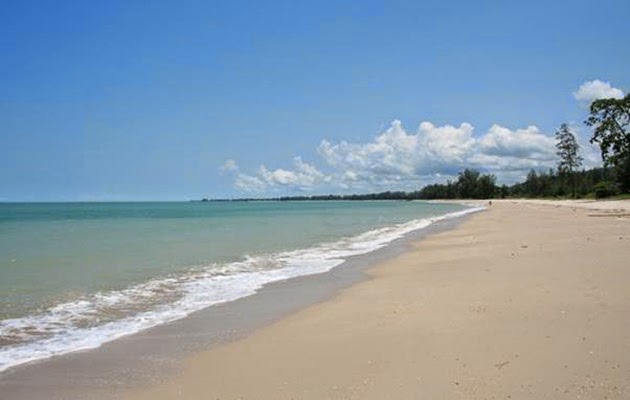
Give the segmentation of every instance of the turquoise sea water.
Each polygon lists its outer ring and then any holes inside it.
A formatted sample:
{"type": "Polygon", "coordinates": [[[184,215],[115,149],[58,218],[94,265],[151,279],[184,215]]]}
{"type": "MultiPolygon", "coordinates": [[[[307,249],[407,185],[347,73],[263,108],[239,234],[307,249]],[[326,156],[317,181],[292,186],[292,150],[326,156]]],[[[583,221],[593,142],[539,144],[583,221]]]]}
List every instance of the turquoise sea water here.
{"type": "Polygon", "coordinates": [[[342,263],[345,258],[377,249],[410,231],[426,227],[436,218],[456,216],[469,211],[460,205],[390,201],[358,202],[327,201],[323,202],[217,202],[145,203],[56,203],[0,204],[0,371],[21,363],[75,350],[96,347],[109,340],[185,316],[204,307],[253,294],[266,283],[307,274],[324,272],[342,263]]]}

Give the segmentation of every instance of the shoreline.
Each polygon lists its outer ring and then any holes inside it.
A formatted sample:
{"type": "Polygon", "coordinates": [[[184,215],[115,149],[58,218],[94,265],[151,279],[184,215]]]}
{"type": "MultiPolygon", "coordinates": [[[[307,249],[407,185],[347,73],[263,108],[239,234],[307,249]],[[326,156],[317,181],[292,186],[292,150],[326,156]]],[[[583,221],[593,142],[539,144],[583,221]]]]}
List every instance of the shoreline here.
{"type": "Polygon", "coordinates": [[[18,399],[23,398],[85,398],[87,393],[94,399],[118,398],[132,388],[153,384],[181,371],[181,363],[188,357],[204,350],[242,339],[255,331],[312,305],[329,299],[345,288],[369,278],[363,271],[379,263],[408,251],[413,242],[440,231],[451,229],[469,217],[471,213],[455,218],[437,221],[427,227],[410,232],[380,249],[364,254],[349,257],[340,265],[327,272],[313,275],[306,275],[267,284],[255,294],[230,302],[214,305],[189,315],[185,318],[116,339],[97,348],[69,353],[12,367],[0,374],[0,391],[12,398],[18,399]]]}
{"type": "Polygon", "coordinates": [[[621,399],[630,396],[630,353],[622,349],[630,349],[630,294],[627,290],[630,285],[630,220],[616,211],[627,210],[630,203],[623,201],[597,208],[597,214],[609,218],[592,218],[594,209],[575,204],[539,203],[507,200],[495,202],[486,212],[473,215],[458,226],[412,243],[412,249],[366,270],[369,278],[340,291],[336,296],[286,316],[240,340],[198,352],[185,360],[183,371],[159,384],[128,392],[128,399],[213,398],[369,398],[602,398],[621,399]]]}

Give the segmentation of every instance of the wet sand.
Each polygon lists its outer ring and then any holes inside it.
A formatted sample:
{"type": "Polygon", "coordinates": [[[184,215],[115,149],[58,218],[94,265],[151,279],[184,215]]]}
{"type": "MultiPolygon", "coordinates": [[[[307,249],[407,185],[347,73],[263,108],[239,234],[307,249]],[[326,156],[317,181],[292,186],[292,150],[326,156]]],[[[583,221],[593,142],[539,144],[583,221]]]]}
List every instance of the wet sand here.
{"type": "Polygon", "coordinates": [[[180,371],[161,382],[128,392],[128,399],[481,399],[504,398],[521,399],[630,399],[630,223],[628,202],[590,204],[496,201],[488,211],[474,215],[453,230],[440,232],[414,244],[413,249],[369,270],[369,279],[341,291],[333,298],[294,313],[242,339],[190,355],[180,371]]]}

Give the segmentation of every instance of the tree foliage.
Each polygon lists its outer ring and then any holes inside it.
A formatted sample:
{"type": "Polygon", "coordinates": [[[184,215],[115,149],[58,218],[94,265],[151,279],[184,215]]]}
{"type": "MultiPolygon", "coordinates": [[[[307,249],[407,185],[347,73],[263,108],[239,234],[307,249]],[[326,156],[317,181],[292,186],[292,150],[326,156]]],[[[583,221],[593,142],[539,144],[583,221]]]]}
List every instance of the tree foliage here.
{"type": "MultiPolygon", "coordinates": [[[[481,199],[492,198],[506,194],[496,184],[496,176],[488,174],[483,174],[479,171],[474,169],[466,169],[458,174],[458,178],[456,182],[449,181],[445,184],[434,184],[426,186],[416,193],[419,199],[481,199]]],[[[507,191],[507,186],[503,189],[507,191]]]]}
{"type": "Polygon", "coordinates": [[[595,100],[590,106],[590,114],[585,123],[590,126],[594,127],[593,135],[589,142],[596,143],[600,146],[602,157],[606,165],[610,165],[617,166],[626,160],[630,155],[630,94],[627,94],[623,99],[603,99],[595,100]]]}
{"type": "Polygon", "coordinates": [[[579,154],[579,146],[573,134],[566,123],[563,123],[559,129],[555,134],[556,140],[556,153],[559,157],[558,166],[558,171],[560,175],[568,175],[569,179],[571,181],[572,195],[574,198],[576,194],[576,185],[574,172],[582,163],[582,158],[579,154]]]}
{"type": "Polygon", "coordinates": [[[576,140],[575,137],[568,127],[567,123],[563,123],[559,129],[555,134],[556,140],[556,153],[559,157],[558,170],[561,173],[567,173],[571,174],[575,170],[581,166],[583,160],[579,153],[579,145],[576,140]]]}
{"type": "Polygon", "coordinates": [[[459,193],[459,197],[464,198],[473,198],[477,197],[479,176],[480,176],[480,172],[476,170],[472,169],[465,169],[464,171],[459,173],[457,183],[459,193]]]}

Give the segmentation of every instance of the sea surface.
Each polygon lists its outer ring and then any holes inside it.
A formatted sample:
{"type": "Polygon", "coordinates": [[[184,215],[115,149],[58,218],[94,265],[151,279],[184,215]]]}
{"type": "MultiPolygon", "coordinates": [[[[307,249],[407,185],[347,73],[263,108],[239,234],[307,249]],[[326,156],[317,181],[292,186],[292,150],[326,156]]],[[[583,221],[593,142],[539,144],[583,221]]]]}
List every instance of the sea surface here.
{"type": "Polygon", "coordinates": [[[425,228],[437,220],[457,217],[477,210],[459,205],[411,201],[341,201],[251,202],[102,203],[0,203],[0,372],[16,365],[82,349],[95,348],[111,340],[184,317],[203,308],[254,294],[267,283],[299,276],[325,272],[339,265],[349,257],[374,251],[412,231],[425,228]]]}

